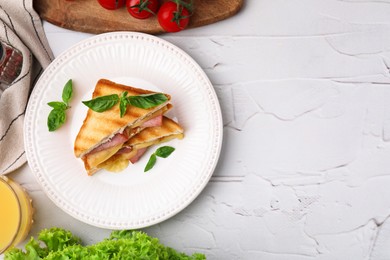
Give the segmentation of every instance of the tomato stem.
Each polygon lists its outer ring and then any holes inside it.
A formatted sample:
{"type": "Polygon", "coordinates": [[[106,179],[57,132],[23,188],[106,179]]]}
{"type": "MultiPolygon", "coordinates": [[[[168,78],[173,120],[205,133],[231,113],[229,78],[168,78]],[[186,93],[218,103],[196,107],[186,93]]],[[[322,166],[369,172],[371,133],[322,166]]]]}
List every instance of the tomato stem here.
{"type": "Polygon", "coordinates": [[[183,0],[172,0],[172,2],[175,2],[177,6],[177,10],[178,11],[174,12],[173,17],[171,21],[176,23],[177,24],[179,28],[183,29],[180,23],[180,21],[189,17],[193,14],[193,0],[191,0],[188,2],[187,2],[183,0]],[[187,9],[187,10],[189,13],[189,15],[182,15],[183,8],[187,9]]]}
{"type": "Polygon", "coordinates": [[[132,8],[138,8],[138,13],[141,13],[142,11],[146,11],[154,15],[156,15],[153,11],[148,8],[149,0],[140,0],[139,4],[133,5],[129,7],[132,8]]]}
{"type": "Polygon", "coordinates": [[[184,0],[173,0],[171,1],[175,2],[178,8],[178,12],[179,11],[179,7],[182,6],[186,8],[192,16],[193,10],[193,0],[189,0],[189,2],[184,0]]]}

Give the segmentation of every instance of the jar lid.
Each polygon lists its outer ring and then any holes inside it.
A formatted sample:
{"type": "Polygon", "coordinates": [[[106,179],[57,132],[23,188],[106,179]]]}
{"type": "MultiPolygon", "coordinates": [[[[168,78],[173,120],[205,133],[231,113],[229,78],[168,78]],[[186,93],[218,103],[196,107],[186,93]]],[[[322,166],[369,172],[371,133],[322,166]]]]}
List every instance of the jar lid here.
{"type": "Polygon", "coordinates": [[[13,189],[8,183],[8,177],[0,177],[0,231],[0,254],[10,247],[17,236],[21,223],[21,207],[17,195],[13,189]]]}

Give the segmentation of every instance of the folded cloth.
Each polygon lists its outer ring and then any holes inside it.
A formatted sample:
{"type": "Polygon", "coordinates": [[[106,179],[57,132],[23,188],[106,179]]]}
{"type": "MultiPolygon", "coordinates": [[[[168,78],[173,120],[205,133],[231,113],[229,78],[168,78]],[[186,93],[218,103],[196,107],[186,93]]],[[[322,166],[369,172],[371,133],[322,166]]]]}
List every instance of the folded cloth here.
{"type": "Polygon", "coordinates": [[[40,18],[33,8],[33,0],[9,0],[0,2],[0,41],[20,51],[23,57],[23,61],[21,71],[19,75],[11,84],[7,85],[2,84],[0,87],[0,175],[8,173],[23,165],[26,161],[23,138],[23,126],[24,116],[28,99],[35,81],[44,68],[46,68],[52,60],[53,56],[44,32],[40,18]]]}

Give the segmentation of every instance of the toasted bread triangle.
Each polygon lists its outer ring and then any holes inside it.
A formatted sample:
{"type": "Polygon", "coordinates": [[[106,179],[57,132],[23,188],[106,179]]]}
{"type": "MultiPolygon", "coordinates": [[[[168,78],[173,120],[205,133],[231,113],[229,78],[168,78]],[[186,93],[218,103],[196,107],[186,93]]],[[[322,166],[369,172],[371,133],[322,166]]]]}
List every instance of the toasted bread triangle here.
{"type": "MultiPolygon", "coordinates": [[[[155,112],[166,106],[170,99],[170,95],[164,94],[168,97],[168,101],[155,107],[147,109],[138,108],[133,106],[129,106],[126,113],[122,118],[120,117],[119,104],[104,112],[99,113],[89,109],[74,143],[74,152],[77,157],[82,157],[99,145],[107,141],[117,133],[121,133],[127,128],[133,128],[137,127],[152,116],[155,112]]],[[[141,89],[115,83],[106,79],[102,79],[97,82],[92,98],[108,95],[115,94],[121,95],[124,91],[128,91],[128,96],[156,93],[151,91],[141,89]]]]}

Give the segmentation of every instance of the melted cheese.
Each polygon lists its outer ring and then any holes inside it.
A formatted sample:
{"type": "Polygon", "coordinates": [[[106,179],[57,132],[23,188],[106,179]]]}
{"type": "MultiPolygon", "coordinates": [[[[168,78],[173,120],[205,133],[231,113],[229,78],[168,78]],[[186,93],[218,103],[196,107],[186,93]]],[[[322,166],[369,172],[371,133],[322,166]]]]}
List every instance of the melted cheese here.
{"type": "Polygon", "coordinates": [[[118,144],[120,145],[114,146],[112,147],[101,151],[86,155],[83,159],[84,159],[85,167],[88,170],[95,168],[98,165],[105,161],[111,157],[115,154],[122,148],[123,144],[118,144]]]}
{"type": "Polygon", "coordinates": [[[110,160],[110,163],[104,163],[101,165],[98,166],[107,170],[107,171],[114,172],[118,172],[122,171],[126,168],[127,168],[129,164],[129,160],[124,160],[119,157],[115,160],[110,160]]]}

